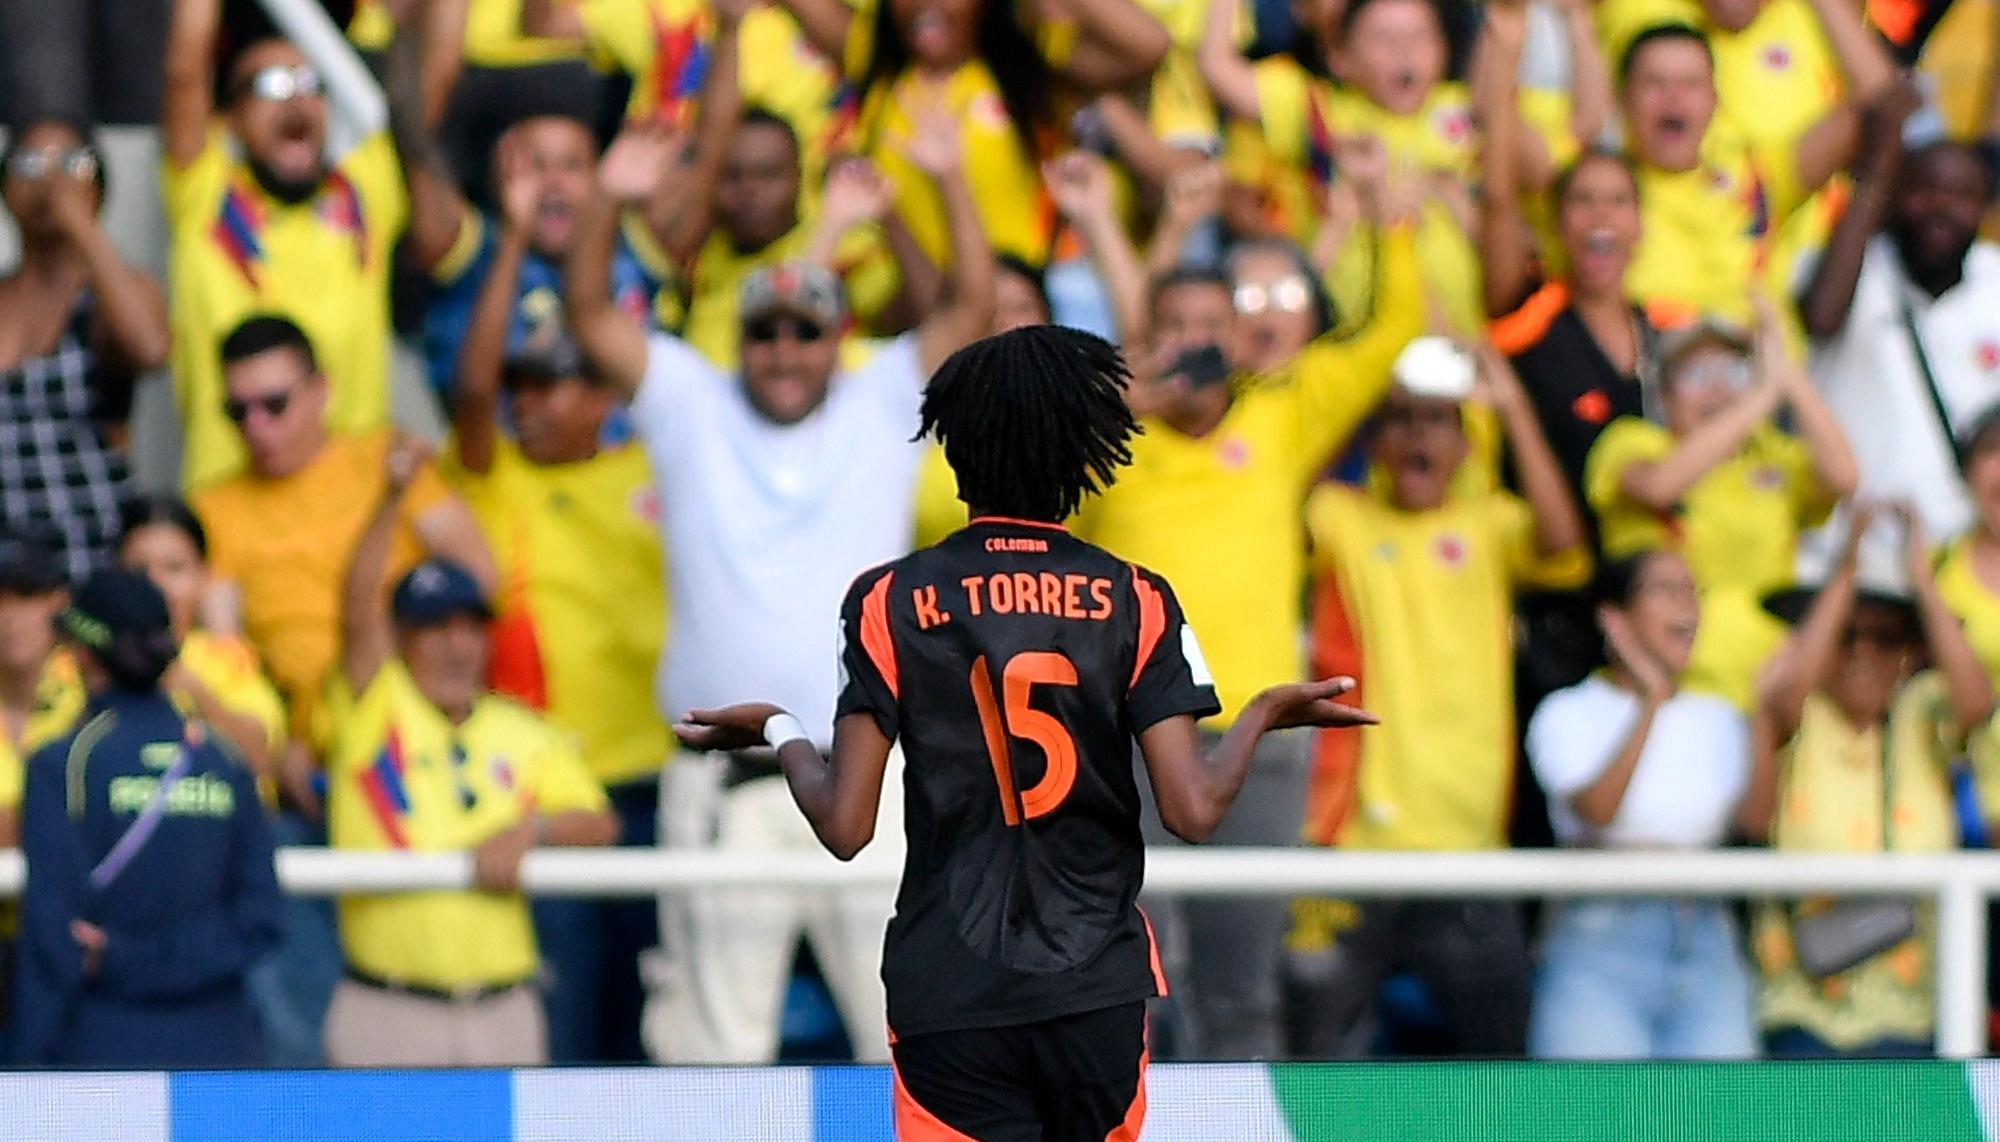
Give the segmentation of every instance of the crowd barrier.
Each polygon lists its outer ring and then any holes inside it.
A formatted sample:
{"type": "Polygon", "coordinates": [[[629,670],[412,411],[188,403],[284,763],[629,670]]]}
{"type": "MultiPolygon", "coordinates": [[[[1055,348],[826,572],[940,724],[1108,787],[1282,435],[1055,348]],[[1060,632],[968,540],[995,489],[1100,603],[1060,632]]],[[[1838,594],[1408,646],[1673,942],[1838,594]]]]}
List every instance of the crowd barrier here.
{"type": "MultiPolygon", "coordinates": [[[[1935,901],[1937,927],[1938,1051],[1950,1058],[1973,1058],[1987,1053],[1987,903],[2000,889],[2000,853],[1830,855],[1748,850],[1686,852],[1517,850],[1455,853],[1368,853],[1321,849],[1159,849],[1148,854],[1147,890],[1172,894],[1370,897],[1500,897],[1671,896],[1795,898],[1823,894],[1915,897],[1935,901]]],[[[895,883],[899,870],[893,862],[864,858],[845,865],[818,853],[728,853],[651,849],[544,849],[529,853],[522,866],[523,887],[533,894],[602,897],[653,895],[666,890],[706,887],[791,887],[809,889],[895,883]]],[[[469,853],[358,852],[292,847],[279,852],[278,875],[289,892],[304,895],[455,889],[472,885],[469,853]]],[[[0,898],[18,893],[25,873],[19,852],[0,852],[0,898]]]]}
{"type": "MultiPolygon", "coordinates": [[[[1151,1070],[1145,1142],[1681,1142],[1774,1142],[1806,1138],[1821,1142],[2000,1142],[2000,1061],[1903,1063],[1593,1064],[1524,1063],[1159,1065],[1151,1070]]],[[[875,1067],[557,1069],[518,1071],[0,1074],[0,1142],[715,1142],[891,1142],[889,1072],[875,1067]]]]}

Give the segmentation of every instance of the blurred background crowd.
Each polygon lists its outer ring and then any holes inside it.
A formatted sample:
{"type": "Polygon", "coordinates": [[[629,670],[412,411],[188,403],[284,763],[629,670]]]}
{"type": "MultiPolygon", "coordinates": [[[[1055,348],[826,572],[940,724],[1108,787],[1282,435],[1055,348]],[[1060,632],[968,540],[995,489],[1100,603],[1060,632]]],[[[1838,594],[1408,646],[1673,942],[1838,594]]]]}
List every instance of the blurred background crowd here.
{"type": "MultiPolygon", "coordinates": [[[[23,1065],[425,1065],[887,1057],[878,958],[889,893],[696,892],[622,903],[522,896],[519,859],[536,845],[658,845],[746,852],[814,849],[769,755],[677,756],[668,725],[687,708],[776,697],[829,744],[839,601],[856,573],[964,525],[948,468],[915,431],[923,378],[952,350],[987,333],[1054,320],[1120,343],[1145,428],[1131,466],[1071,522],[1074,531],[1174,583],[1226,704],[1214,733],[1262,686],[1312,673],[1349,673],[1384,724],[1361,735],[1269,737],[1217,843],[1451,852],[1522,846],[1883,852],[1983,847],[2000,812],[2000,250],[1982,239],[2000,172],[2000,5],[1988,0],[870,0],[866,0],[0,0],[0,203],[0,673],[0,843],[27,851],[27,896],[1,917],[8,1057],[23,1065]],[[474,851],[477,890],[286,900],[271,873],[272,846],[474,851]]],[[[1896,902],[1158,900],[1150,902],[1175,994],[1155,1012],[1161,1058],[1739,1057],[1929,1053],[1934,1021],[1929,910],[1896,902]]],[[[1022,581],[1012,606],[1061,608],[1063,585],[1022,581]]],[[[894,782],[876,844],[900,843],[894,782]]]]}

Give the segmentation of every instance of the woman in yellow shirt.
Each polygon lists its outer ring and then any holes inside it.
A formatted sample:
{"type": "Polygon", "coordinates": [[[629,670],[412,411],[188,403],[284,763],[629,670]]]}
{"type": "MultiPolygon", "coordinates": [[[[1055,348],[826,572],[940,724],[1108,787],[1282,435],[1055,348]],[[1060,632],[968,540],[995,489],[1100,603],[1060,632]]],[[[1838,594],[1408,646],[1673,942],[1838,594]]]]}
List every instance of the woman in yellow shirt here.
{"type": "Polygon", "coordinates": [[[228,631],[235,622],[233,601],[213,588],[208,568],[206,535],[199,521],[184,502],[171,497],[131,501],[124,506],[117,558],[122,566],[148,575],[166,599],[180,653],[161,683],[184,713],[199,718],[223,735],[252,768],[262,788],[270,789],[285,719],[282,704],[274,687],[263,675],[255,652],[245,638],[228,631]]]}
{"type": "Polygon", "coordinates": [[[1783,639],[1782,627],[1760,608],[1762,597],[1793,585],[1796,542],[1801,530],[1818,524],[1858,483],[1856,463],[1840,427],[1805,373],[1787,358],[1777,317],[1764,305],[1754,343],[1729,325],[1706,320],[1669,334],[1663,353],[1662,397],[1666,427],[1628,416],[1613,422],[1591,447],[1583,475],[1587,498],[1598,516],[1602,551],[1613,560],[1670,544],[1682,549],[1703,592],[1703,621],[1688,679],[1690,686],[1719,695],[1748,711],[1758,671],[1783,639]],[[1771,422],[1780,408],[1789,408],[1797,437],[1784,433],[1771,422]]]}
{"type": "MultiPolygon", "coordinates": [[[[1995,692],[1932,574],[1920,528],[1904,513],[1902,567],[1876,568],[1860,557],[1872,515],[1857,511],[1843,557],[1762,685],[1753,726],[1753,777],[1739,821],[1747,833],[1782,849],[1821,852],[1939,852],[1957,847],[1949,765],[1969,736],[1984,741],[1995,692]]],[[[1841,909],[1860,906],[1806,900],[1795,907],[1769,904],[1759,909],[1754,946],[1763,972],[1762,1021],[1769,1051],[1776,1057],[1929,1056],[1934,1020],[1929,914],[1915,907],[1902,916],[1902,937],[1840,948],[1841,909]]],[[[1773,609],[1795,614],[1798,596],[1773,609]]]]}
{"type": "Polygon", "coordinates": [[[1948,545],[1936,573],[1945,598],[1960,621],[1989,677],[2000,686],[2000,404],[1978,418],[1962,436],[1959,445],[1959,463],[1974,509],[1974,526],[1948,545]]]}

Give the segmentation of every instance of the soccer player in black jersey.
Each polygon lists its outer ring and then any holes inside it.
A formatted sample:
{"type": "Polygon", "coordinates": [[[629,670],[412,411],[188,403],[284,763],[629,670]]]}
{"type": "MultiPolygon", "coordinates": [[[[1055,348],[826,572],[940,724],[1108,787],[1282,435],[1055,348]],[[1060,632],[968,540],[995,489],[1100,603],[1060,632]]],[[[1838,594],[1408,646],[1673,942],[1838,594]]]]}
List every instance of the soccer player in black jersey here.
{"type": "Polygon", "coordinates": [[[1084,333],[1037,325],[976,342],[948,359],[927,387],[921,428],[940,440],[974,518],[962,532],[856,579],[843,608],[842,682],[831,758],[821,757],[794,717],[766,703],[691,712],[675,729],[692,749],[775,748],[796,800],[829,851],[848,860],[871,839],[889,750],[899,737],[904,745],[908,856],[884,955],[899,1138],[1023,1142],[1136,1139],[1144,1113],[1145,999],[1165,993],[1150,929],[1137,904],[1145,862],[1130,745],[1137,736],[1164,825],[1190,842],[1207,838],[1240,789],[1258,736],[1277,727],[1369,725],[1373,716],[1332,700],[1354,684],[1343,678],[1274,687],[1260,694],[1206,756],[1195,727],[1220,709],[1194,636],[1166,582],[1068,534],[1060,524],[1127,461],[1135,424],[1123,398],[1128,371],[1114,347],[1084,333]]]}

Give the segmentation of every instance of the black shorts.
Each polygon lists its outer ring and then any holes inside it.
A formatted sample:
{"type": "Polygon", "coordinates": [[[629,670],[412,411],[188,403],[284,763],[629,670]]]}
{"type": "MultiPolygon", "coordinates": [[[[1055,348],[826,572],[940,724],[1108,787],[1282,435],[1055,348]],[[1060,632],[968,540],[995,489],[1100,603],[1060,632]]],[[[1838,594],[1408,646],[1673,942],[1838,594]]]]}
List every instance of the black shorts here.
{"type": "Polygon", "coordinates": [[[1146,1011],[1142,1001],[1080,1014],[1010,1027],[939,1032],[902,1038],[891,1047],[895,1074],[895,1126],[899,1142],[1069,1142],[1136,1142],[1145,1113],[1146,1011]]]}

